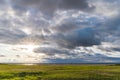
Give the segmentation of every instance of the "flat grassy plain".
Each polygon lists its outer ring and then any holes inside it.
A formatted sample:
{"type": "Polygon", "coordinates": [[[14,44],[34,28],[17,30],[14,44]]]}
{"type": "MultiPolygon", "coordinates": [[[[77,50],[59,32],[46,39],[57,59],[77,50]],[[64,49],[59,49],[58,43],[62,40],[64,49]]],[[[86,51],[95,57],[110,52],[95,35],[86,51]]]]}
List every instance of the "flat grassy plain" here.
{"type": "Polygon", "coordinates": [[[73,64],[45,64],[29,65],[13,64],[0,64],[0,80],[120,80],[120,65],[104,65],[106,64],[100,65],[91,65],[87,64],[89,65],[83,64],[79,65],[73,64]]]}

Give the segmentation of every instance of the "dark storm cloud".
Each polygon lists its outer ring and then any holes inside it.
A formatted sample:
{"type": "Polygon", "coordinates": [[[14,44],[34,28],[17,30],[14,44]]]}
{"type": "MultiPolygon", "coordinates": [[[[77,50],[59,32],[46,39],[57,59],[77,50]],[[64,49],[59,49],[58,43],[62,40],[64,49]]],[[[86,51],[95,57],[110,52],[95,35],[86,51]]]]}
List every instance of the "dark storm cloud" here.
{"type": "Polygon", "coordinates": [[[0,0],[0,3],[1,5],[6,3],[5,0],[0,0]]]}
{"type": "Polygon", "coordinates": [[[112,20],[106,24],[109,24],[106,26],[108,26],[107,30],[108,28],[108,32],[112,33],[110,34],[114,34],[114,35],[119,37],[120,39],[120,30],[119,32],[120,28],[120,24],[119,19],[120,21],[120,15],[115,16],[117,17],[112,18],[112,20]]]}
{"type": "Polygon", "coordinates": [[[12,30],[6,29],[0,29],[0,43],[14,44],[17,44],[19,40],[27,36],[26,34],[21,31],[16,29],[12,30]]]}
{"type": "Polygon", "coordinates": [[[119,44],[120,34],[120,30],[119,32],[120,28],[120,23],[119,22],[120,18],[120,15],[117,15],[111,18],[108,19],[110,20],[107,20],[103,23],[104,24],[98,27],[96,27],[96,30],[99,34],[103,42],[105,41],[106,42],[112,42],[113,45],[118,45],[119,44]]]}
{"type": "Polygon", "coordinates": [[[87,0],[75,0],[77,1],[73,0],[62,0],[61,2],[63,3],[60,3],[60,8],[63,9],[74,9],[83,10],[87,9],[88,11],[94,9],[94,6],[92,6],[90,7],[87,2],[87,0]]]}
{"type": "Polygon", "coordinates": [[[48,63],[85,63],[84,60],[78,59],[62,59],[58,58],[60,59],[47,59],[48,61],[48,63]]]}
{"type": "Polygon", "coordinates": [[[19,12],[19,10],[22,11],[33,10],[34,11],[39,10],[47,15],[51,14],[50,15],[54,12],[54,11],[56,7],[56,2],[58,1],[54,0],[56,1],[52,0],[15,0],[12,5],[14,9],[18,10],[19,12]]]}
{"type": "Polygon", "coordinates": [[[93,9],[93,7],[90,7],[87,1],[88,0],[75,0],[77,1],[73,0],[16,0],[12,2],[11,0],[13,8],[17,10],[21,10],[26,11],[27,9],[31,10],[35,10],[33,9],[38,10],[39,10],[47,15],[51,15],[57,10],[62,10],[60,9],[65,10],[75,10],[73,9],[77,10],[75,9],[80,10],[84,10],[89,11],[93,9]]]}
{"type": "Polygon", "coordinates": [[[90,59],[86,58],[84,60],[80,58],[78,59],[59,59],[61,58],[57,59],[48,59],[48,62],[51,63],[119,63],[120,62],[120,58],[108,57],[104,57],[100,59],[98,56],[98,60],[95,56],[95,58],[88,58],[90,59]]]}
{"type": "Polygon", "coordinates": [[[100,27],[101,29],[102,27],[102,29],[107,31],[109,33],[114,33],[119,30],[120,22],[119,23],[120,19],[120,15],[116,15],[115,17],[109,18],[109,20],[108,20],[104,23],[106,24],[100,27]]]}
{"type": "MultiPolygon", "coordinates": [[[[59,33],[63,33],[67,32],[78,29],[79,28],[81,27],[77,25],[76,24],[76,23],[72,21],[68,21],[66,20],[62,22],[61,23],[61,24],[54,27],[52,29],[58,32],[59,33]],[[67,22],[66,23],[66,21],[67,21],[67,22]]],[[[71,20],[73,20],[72,18],[71,20]]]]}
{"type": "Polygon", "coordinates": [[[112,50],[120,52],[120,48],[112,48],[112,50]]]}
{"type": "Polygon", "coordinates": [[[34,50],[35,53],[44,53],[48,55],[52,55],[50,56],[57,54],[69,54],[70,53],[69,50],[65,49],[60,48],[62,49],[57,48],[47,47],[41,47],[34,50]]]}
{"type": "Polygon", "coordinates": [[[87,55],[87,54],[81,57],[76,57],[78,56],[74,57],[69,58],[71,59],[67,58],[65,59],[57,58],[52,58],[52,56],[49,58],[47,58],[48,62],[51,63],[119,63],[120,59],[120,58],[107,57],[107,56],[97,53],[94,55],[87,55]]]}
{"type": "Polygon", "coordinates": [[[114,45],[118,45],[120,43],[119,38],[120,40],[120,14],[119,16],[120,11],[119,4],[120,0],[97,0],[99,1],[93,0],[93,2],[91,2],[95,5],[93,6],[96,6],[97,10],[96,9],[97,13],[103,14],[102,15],[106,16],[107,19],[103,22],[103,25],[97,25],[100,27],[96,27],[96,31],[100,32],[99,33],[100,36],[101,34],[101,38],[103,41],[101,42],[109,42],[113,44],[114,45]],[[105,11],[107,12],[104,12],[105,11]]]}
{"type": "Polygon", "coordinates": [[[62,47],[70,48],[74,48],[80,46],[85,46],[83,47],[87,46],[100,45],[100,39],[97,37],[96,36],[95,32],[93,32],[95,31],[90,28],[84,28],[86,29],[82,29],[78,30],[80,29],[72,31],[68,32],[70,33],[63,34],[59,34],[52,37],[54,38],[52,38],[54,42],[55,42],[62,47]]]}

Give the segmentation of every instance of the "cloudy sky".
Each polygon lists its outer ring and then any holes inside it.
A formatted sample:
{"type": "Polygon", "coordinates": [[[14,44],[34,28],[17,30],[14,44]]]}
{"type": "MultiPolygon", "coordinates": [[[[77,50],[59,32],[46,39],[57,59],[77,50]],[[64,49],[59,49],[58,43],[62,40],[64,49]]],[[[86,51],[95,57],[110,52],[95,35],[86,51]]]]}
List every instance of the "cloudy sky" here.
{"type": "Polygon", "coordinates": [[[119,6],[120,0],[0,0],[0,63],[107,63],[119,63],[120,61],[120,4],[119,6]]]}

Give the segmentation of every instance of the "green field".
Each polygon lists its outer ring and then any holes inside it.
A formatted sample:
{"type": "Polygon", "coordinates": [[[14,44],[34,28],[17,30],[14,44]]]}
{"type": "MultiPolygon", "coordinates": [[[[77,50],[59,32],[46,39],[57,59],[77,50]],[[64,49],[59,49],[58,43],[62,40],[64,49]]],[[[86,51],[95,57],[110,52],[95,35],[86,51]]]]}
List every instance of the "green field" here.
{"type": "Polygon", "coordinates": [[[10,64],[1,64],[0,67],[0,80],[120,80],[120,66],[118,65],[81,65],[83,64],[79,65],[74,65],[76,64],[71,65],[67,65],[53,64],[49,64],[33,65],[26,65],[10,64]]]}

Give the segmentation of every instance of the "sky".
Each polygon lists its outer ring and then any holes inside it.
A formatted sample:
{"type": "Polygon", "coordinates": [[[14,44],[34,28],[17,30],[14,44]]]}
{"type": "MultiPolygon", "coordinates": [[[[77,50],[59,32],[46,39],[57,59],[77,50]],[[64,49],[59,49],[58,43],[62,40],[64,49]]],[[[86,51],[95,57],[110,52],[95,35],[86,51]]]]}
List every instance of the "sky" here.
{"type": "Polygon", "coordinates": [[[120,0],[0,0],[0,63],[120,63],[120,7],[119,2],[120,4],[120,0]]]}

